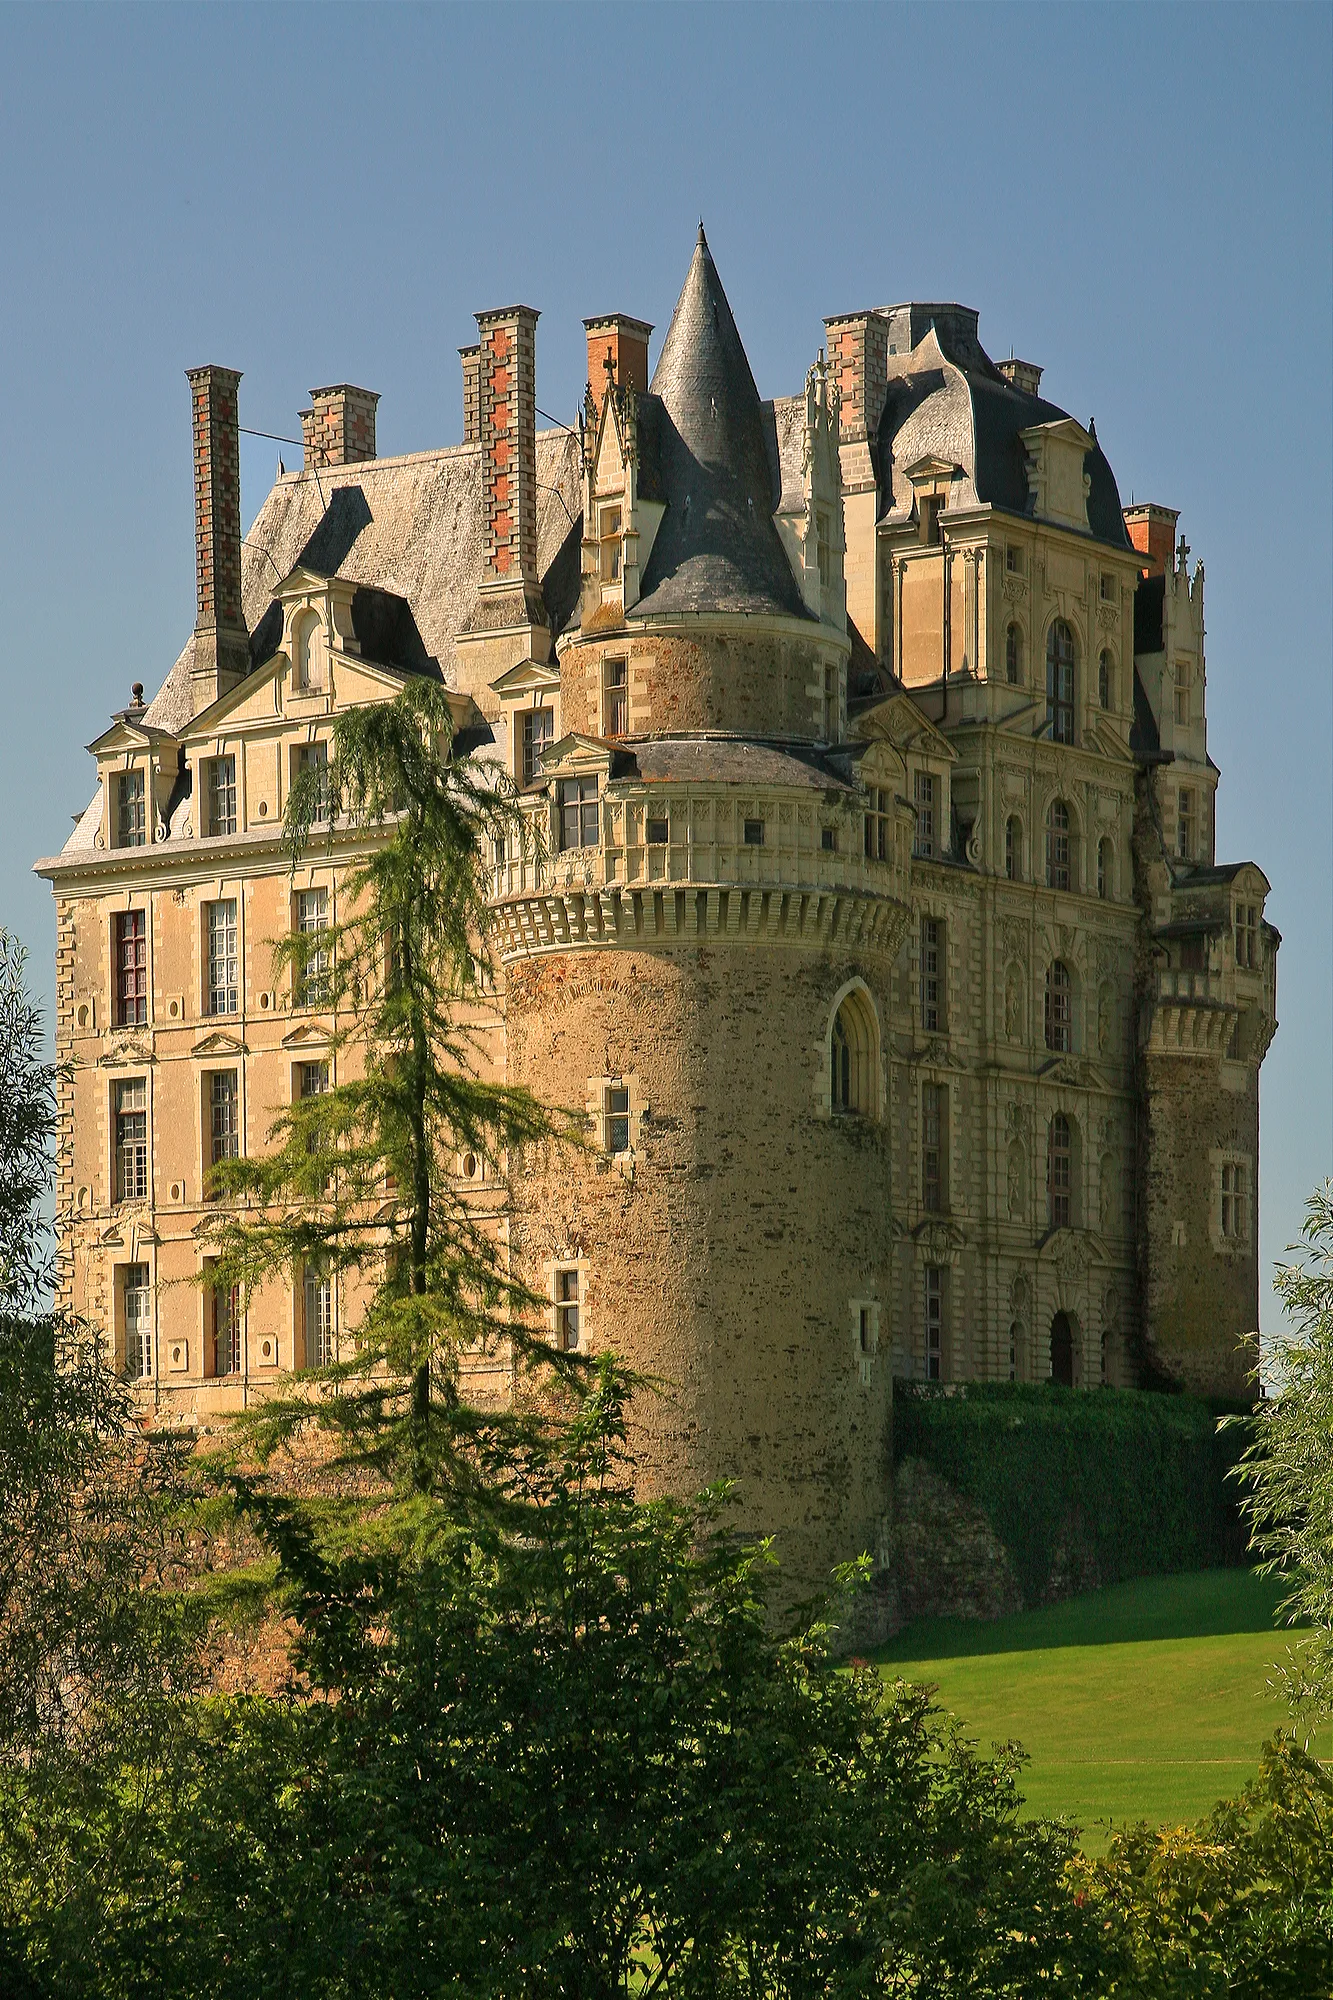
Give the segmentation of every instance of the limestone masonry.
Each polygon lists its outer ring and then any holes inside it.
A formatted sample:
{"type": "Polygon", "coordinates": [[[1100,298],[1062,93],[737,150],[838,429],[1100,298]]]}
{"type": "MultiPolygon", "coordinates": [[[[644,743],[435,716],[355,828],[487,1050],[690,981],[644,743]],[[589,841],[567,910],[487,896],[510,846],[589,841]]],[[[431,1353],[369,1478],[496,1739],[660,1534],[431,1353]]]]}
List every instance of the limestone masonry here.
{"type": "MultiPolygon", "coordinates": [[[[1216,767],[1207,756],[1203,578],[1166,507],[1123,507],[1096,433],[1041,398],[1037,366],[988,359],[968,308],[915,302],[836,316],[799,396],[761,401],[703,232],[649,384],[650,324],[618,313],[588,319],[588,389],[580,431],[536,430],[535,310],[487,310],[463,359],[464,444],[388,460],[375,456],[376,395],[348,385],[312,390],[303,470],[281,474],[242,544],[236,373],[192,369],[199,622],[153,700],[135,697],[93,744],[98,788],[60,856],[38,863],[58,899],[58,1022],[72,1303],[97,1323],[159,1422],[205,1422],[352,1338],[363,1302],[316,1273],[245,1300],[199,1286],[208,1169],[228,1153],[261,1149],[279,1107],[330,1082],[330,1014],[272,974],[270,940],[333,919],[353,836],[340,828],[292,875],[279,836],[293,775],[326,755],[334,714],[429,674],[449,688],[461,752],[503,764],[543,842],[495,857],[494,908],[502,981],[484,1037],[490,1073],[587,1112],[592,1146],[513,1162],[502,1179],[469,1154],[453,1166],[548,1306],[551,1341],[616,1350],[667,1387],[638,1405],[645,1485],[681,1491],[726,1473],[742,1481],[745,1520],[775,1531],[796,1579],[883,1542],[893,1375],[1242,1391],[1257,1328],[1258,1071],[1274,1032],[1276,948],[1259,867],[1215,858],[1216,767]]],[[[506,1392],[510,1357],[478,1353],[468,1363],[480,1389],[506,1392]]]]}

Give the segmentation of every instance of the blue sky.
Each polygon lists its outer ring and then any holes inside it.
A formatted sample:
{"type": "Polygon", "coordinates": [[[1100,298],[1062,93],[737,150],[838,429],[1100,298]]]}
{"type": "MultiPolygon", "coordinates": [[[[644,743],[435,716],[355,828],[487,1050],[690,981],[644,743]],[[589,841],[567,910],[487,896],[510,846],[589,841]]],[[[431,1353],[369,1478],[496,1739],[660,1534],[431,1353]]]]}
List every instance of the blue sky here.
{"type": "MultiPolygon", "coordinates": [[[[1097,427],[1124,495],[1172,505],[1207,574],[1210,749],[1220,768],[1218,858],[1257,858],[1274,885],[1269,912],[1282,931],[1278,1037],[1264,1070],[1262,1192],[1265,1269],[1299,1227],[1305,1193],[1331,1166],[1330,364],[1330,10],[1324,6],[715,7],[8,7],[0,11],[0,350],[5,370],[0,491],[0,670],[8,722],[0,737],[0,920],[30,942],[38,986],[50,994],[53,915],[29,862],[57,848],[92,786],[85,746],[139,679],[155,690],[194,621],[188,366],[213,361],[243,369],[242,422],[291,435],[310,384],[347,379],[380,391],[379,448],[387,453],[456,441],[462,429],[457,347],[475,336],[473,311],[518,298],[539,308],[538,401],[568,420],[583,388],[583,316],[622,309],[666,327],[701,214],[764,395],[798,390],[830,313],[916,296],[974,304],[988,348],[1043,364],[1045,393],[1097,427]]],[[[244,516],[252,519],[271,480],[277,446],[243,440],[244,516]]]]}

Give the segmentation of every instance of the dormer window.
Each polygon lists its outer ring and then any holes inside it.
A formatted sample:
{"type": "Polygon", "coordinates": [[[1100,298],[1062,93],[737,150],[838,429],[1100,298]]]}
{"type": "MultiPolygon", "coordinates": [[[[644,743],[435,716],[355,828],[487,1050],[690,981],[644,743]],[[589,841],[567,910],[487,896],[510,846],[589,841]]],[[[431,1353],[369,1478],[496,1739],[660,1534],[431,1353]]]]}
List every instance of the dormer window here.
{"type": "Polygon", "coordinates": [[[619,505],[602,507],[599,518],[600,561],[600,577],[603,582],[612,583],[618,582],[621,577],[622,549],[622,509],[619,505]]]}
{"type": "Polygon", "coordinates": [[[598,780],[594,776],[561,780],[558,787],[560,850],[565,851],[598,845],[598,780]]]}
{"type": "Polygon", "coordinates": [[[315,690],[323,687],[325,681],[323,628],[317,612],[307,609],[299,615],[293,629],[293,685],[300,690],[315,690]]]}
{"type": "Polygon", "coordinates": [[[117,844],[122,847],[134,847],[146,844],[146,815],[145,774],[141,769],[120,774],[118,781],[117,812],[117,844]]]}
{"type": "Polygon", "coordinates": [[[532,785],[539,776],[542,752],[552,742],[554,713],[550,707],[537,707],[522,713],[520,750],[521,780],[524,786],[532,785]]]}
{"type": "Polygon", "coordinates": [[[945,506],[945,496],[937,493],[921,495],[919,501],[919,519],[921,544],[931,546],[938,545],[941,539],[940,516],[945,506]]]}
{"type": "Polygon", "coordinates": [[[208,834],[215,837],[236,834],[237,828],[236,761],[232,754],[207,760],[208,834]]]}
{"type": "Polygon", "coordinates": [[[1015,545],[1007,545],[1005,555],[1005,568],[1009,574],[1021,575],[1023,571],[1023,560],[1021,548],[1015,545]]]}
{"type": "Polygon", "coordinates": [[[1238,967],[1252,969],[1260,963],[1259,942],[1259,906],[1237,903],[1235,910],[1235,962],[1238,967]]]}
{"type": "Polygon", "coordinates": [[[1100,598],[1102,602],[1114,602],[1116,595],[1116,580],[1113,574],[1102,573],[1100,579],[1100,598]]]}

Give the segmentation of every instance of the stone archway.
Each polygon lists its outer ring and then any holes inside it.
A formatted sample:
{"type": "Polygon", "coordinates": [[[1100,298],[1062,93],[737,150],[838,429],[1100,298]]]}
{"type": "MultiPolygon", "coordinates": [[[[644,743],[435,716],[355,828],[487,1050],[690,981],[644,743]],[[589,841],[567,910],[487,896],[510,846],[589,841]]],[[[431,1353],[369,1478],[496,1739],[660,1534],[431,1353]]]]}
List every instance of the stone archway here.
{"type": "Polygon", "coordinates": [[[1072,1323],[1069,1315],[1062,1310],[1056,1312],[1051,1322],[1050,1335],[1050,1379],[1056,1383],[1072,1387],[1074,1379],[1074,1340],[1072,1323]]]}

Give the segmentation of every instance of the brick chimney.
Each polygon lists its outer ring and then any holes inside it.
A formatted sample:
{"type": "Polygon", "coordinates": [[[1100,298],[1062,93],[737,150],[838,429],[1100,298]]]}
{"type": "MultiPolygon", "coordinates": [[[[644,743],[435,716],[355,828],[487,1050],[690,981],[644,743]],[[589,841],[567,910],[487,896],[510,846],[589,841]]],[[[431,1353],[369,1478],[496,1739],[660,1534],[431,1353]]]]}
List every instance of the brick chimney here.
{"type": "Polygon", "coordinates": [[[618,385],[643,393],[648,389],[648,354],[652,325],[621,314],[586,319],[588,382],[599,416],[602,408],[609,375],[618,385]]]}
{"type": "Polygon", "coordinates": [[[842,443],[870,443],[876,438],[887,392],[887,364],[890,321],[881,313],[869,311],[825,319],[829,359],[841,400],[840,434],[842,443]]]}
{"type": "Polygon", "coordinates": [[[535,418],[535,328],[539,313],[523,305],[476,314],[480,335],[479,398],[479,434],[483,449],[483,590],[521,590],[539,602],[537,562],[537,516],[535,418]]]}
{"type": "Polygon", "coordinates": [[[474,345],[458,349],[462,367],[463,395],[463,440],[465,444],[478,442],[480,438],[480,345],[474,345]]]}
{"type": "Polygon", "coordinates": [[[1131,544],[1144,556],[1146,566],[1155,571],[1172,570],[1174,566],[1175,534],[1180,511],[1145,503],[1123,509],[1123,516],[1131,544]]]}
{"type": "Polygon", "coordinates": [[[379,394],[345,384],[310,390],[312,408],[301,413],[305,466],[335,466],[372,460],[376,455],[376,414],[379,394]]]}
{"type": "Polygon", "coordinates": [[[1012,357],[996,364],[999,372],[1016,390],[1031,396],[1037,396],[1043,369],[1035,364],[1012,357]]]}
{"type": "Polygon", "coordinates": [[[196,714],[224,693],[250,670],[248,635],[242,608],[238,400],[239,372],[213,366],[187,370],[192,399],[196,550],[197,614],[191,674],[196,714]]]}

